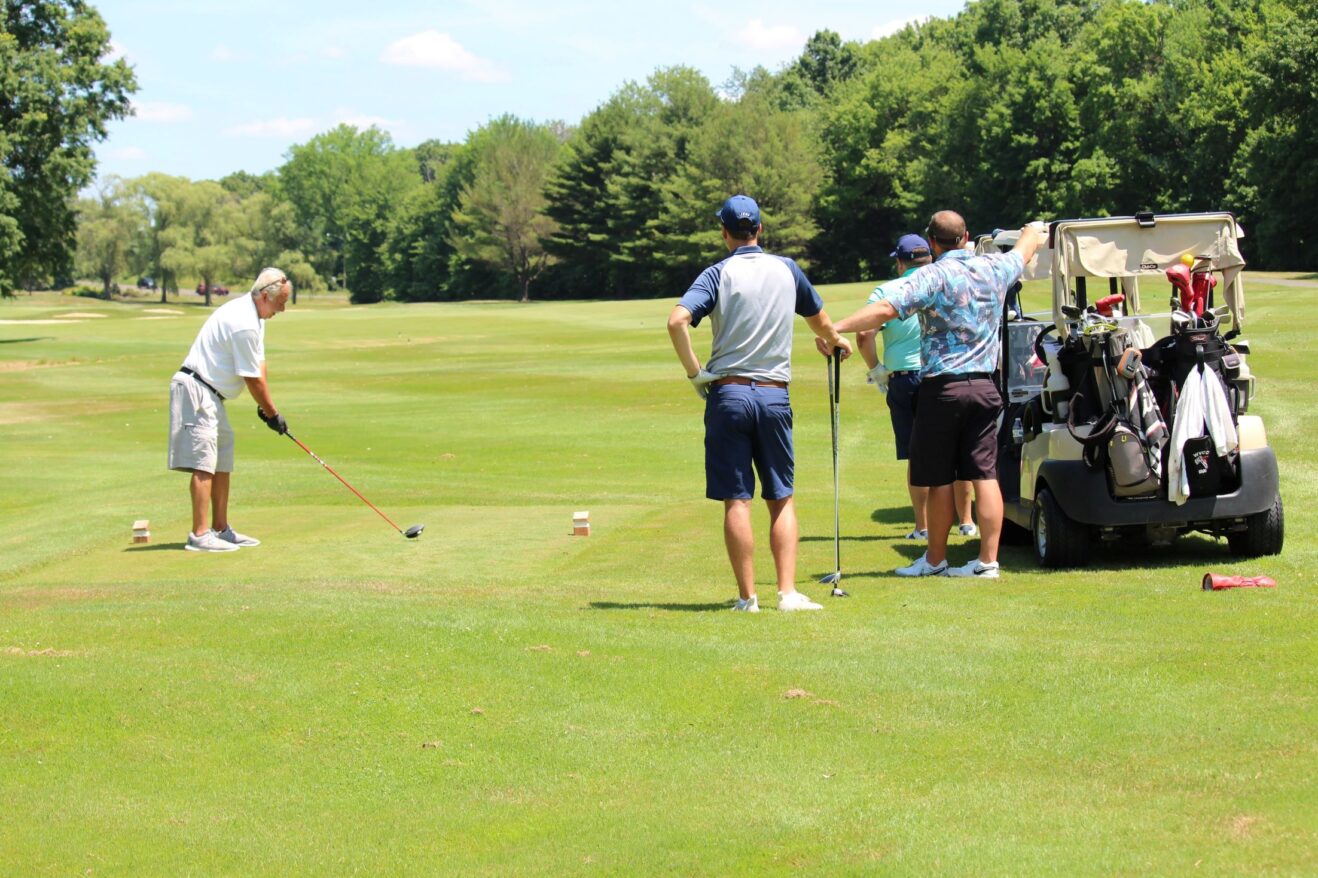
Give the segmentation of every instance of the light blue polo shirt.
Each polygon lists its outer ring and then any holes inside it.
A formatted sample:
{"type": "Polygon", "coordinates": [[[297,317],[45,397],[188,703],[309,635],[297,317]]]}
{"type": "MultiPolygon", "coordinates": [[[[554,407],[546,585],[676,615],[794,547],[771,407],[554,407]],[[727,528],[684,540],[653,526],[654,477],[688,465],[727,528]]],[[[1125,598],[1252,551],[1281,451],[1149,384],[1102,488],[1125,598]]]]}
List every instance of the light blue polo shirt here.
{"type": "MultiPolygon", "coordinates": [[[[918,372],[921,367],[921,325],[918,315],[913,315],[904,319],[893,319],[884,324],[881,330],[883,342],[883,365],[889,372],[910,371],[918,372]]],[[[878,285],[868,298],[868,304],[873,304],[888,298],[888,290],[895,287],[896,280],[878,285]]],[[[921,266],[910,266],[898,279],[908,277],[921,266]]]]}
{"type": "Polygon", "coordinates": [[[823,309],[822,299],[796,263],[790,258],[765,253],[759,246],[742,246],[722,261],[706,269],[678,302],[692,314],[692,327],[697,326],[705,316],[709,316],[714,336],[711,352],[704,369],[720,376],[740,376],[757,380],[790,383],[793,314],[812,318],[823,309]]]}

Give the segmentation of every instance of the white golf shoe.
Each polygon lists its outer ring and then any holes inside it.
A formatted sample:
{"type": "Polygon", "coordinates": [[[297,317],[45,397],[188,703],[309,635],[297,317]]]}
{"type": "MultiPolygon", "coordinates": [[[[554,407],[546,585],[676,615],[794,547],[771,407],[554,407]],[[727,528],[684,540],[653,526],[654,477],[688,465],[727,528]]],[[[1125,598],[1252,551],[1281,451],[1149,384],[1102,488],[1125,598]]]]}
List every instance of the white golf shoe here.
{"type": "Polygon", "coordinates": [[[938,565],[931,564],[927,559],[927,555],[923,554],[910,566],[896,568],[895,573],[900,576],[907,577],[939,576],[947,574],[948,566],[946,560],[938,565]]]}
{"type": "Polygon", "coordinates": [[[235,532],[231,526],[222,531],[216,532],[216,535],[219,539],[239,547],[252,547],[260,545],[260,540],[235,532]]]}
{"type": "Polygon", "coordinates": [[[905,535],[904,539],[909,540],[927,540],[928,536],[928,532],[927,529],[915,529],[905,535]]]}
{"type": "Polygon", "coordinates": [[[998,562],[983,563],[976,559],[964,565],[957,567],[949,567],[946,571],[946,575],[950,577],[969,577],[987,579],[1000,578],[1000,567],[998,562]]]}
{"type": "Polygon", "coordinates": [[[185,550],[200,552],[226,552],[239,550],[240,546],[222,539],[212,530],[208,530],[199,536],[192,533],[188,534],[185,550]]]}
{"type": "Polygon", "coordinates": [[[760,610],[758,604],[758,596],[753,596],[747,599],[738,599],[735,604],[731,609],[738,612],[743,612],[758,613],[760,610]]]}
{"type": "Polygon", "coordinates": [[[973,523],[967,523],[959,525],[959,532],[961,536],[971,538],[975,537],[979,535],[979,528],[973,523]]]}
{"type": "Polygon", "coordinates": [[[823,606],[812,601],[805,595],[797,590],[786,594],[780,593],[778,609],[782,611],[822,610],[823,606]]]}

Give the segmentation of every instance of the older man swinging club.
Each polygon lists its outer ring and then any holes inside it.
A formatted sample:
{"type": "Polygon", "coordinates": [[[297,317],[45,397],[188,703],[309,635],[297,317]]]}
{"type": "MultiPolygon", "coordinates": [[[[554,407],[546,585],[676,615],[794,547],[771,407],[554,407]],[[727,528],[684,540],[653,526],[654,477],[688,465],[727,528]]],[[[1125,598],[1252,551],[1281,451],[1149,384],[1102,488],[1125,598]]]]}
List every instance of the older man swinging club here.
{"type": "Polygon", "coordinates": [[[234,435],[223,403],[240,395],[245,385],[258,405],[258,417],[277,433],[287,433],[287,423],[273,403],[267,383],[263,340],[265,321],[284,311],[293,287],[283,271],[268,267],[260,273],[248,294],[229,302],[214,311],[202,327],[181,368],[173,376],[170,388],[170,437],[168,467],[173,470],[191,473],[192,527],[184,548],[191,551],[224,552],[259,545],[259,540],[234,531],[228,519],[228,505],[234,458],[234,435]]]}

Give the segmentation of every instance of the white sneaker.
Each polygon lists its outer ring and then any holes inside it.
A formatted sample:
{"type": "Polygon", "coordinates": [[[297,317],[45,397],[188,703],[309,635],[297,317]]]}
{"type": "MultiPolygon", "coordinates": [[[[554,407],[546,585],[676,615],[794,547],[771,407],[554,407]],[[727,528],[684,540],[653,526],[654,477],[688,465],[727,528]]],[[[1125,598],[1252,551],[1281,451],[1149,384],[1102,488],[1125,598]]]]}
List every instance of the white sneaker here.
{"type": "Polygon", "coordinates": [[[895,573],[900,576],[911,577],[936,576],[945,575],[948,571],[948,566],[946,561],[936,566],[927,561],[927,556],[922,554],[914,563],[908,566],[896,568],[895,573]]]}
{"type": "Polygon", "coordinates": [[[927,529],[916,529],[905,535],[904,539],[909,540],[927,540],[928,536],[928,532],[927,529]]]}
{"type": "Polygon", "coordinates": [[[978,537],[979,531],[976,525],[972,523],[968,523],[959,525],[960,535],[964,537],[978,537]]]}
{"type": "Polygon", "coordinates": [[[797,590],[786,594],[780,593],[778,608],[781,611],[818,610],[823,609],[822,605],[812,601],[805,595],[797,590]]]}
{"type": "Polygon", "coordinates": [[[184,549],[191,551],[206,552],[226,552],[239,550],[240,546],[222,539],[212,530],[208,530],[200,536],[189,532],[184,549]]]}
{"type": "Polygon", "coordinates": [[[985,564],[976,559],[964,565],[957,567],[949,567],[946,571],[946,575],[951,577],[1000,578],[1000,567],[997,561],[985,564]]]}
{"type": "Polygon", "coordinates": [[[260,545],[260,540],[235,532],[231,526],[222,531],[216,532],[216,536],[222,540],[240,547],[252,547],[260,545]]]}
{"type": "Polygon", "coordinates": [[[756,595],[746,599],[738,599],[732,609],[733,611],[759,613],[758,596],[756,595]]]}

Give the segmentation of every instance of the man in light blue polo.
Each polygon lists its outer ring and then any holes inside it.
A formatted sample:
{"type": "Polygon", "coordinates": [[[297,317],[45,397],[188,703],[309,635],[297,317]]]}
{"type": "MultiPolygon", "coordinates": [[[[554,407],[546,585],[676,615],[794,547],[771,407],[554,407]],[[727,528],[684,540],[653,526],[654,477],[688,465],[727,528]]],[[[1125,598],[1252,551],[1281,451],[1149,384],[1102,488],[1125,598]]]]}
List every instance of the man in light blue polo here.
{"type": "MultiPolygon", "coordinates": [[[[908,491],[913,507],[914,529],[904,537],[909,540],[923,540],[928,538],[926,507],[929,488],[911,484],[909,460],[922,362],[921,347],[921,323],[917,313],[905,318],[888,320],[877,330],[866,330],[856,333],[856,349],[869,367],[868,378],[885,396],[893,429],[897,461],[908,461],[907,476],[908,491]],[[881,334],[883,341],[883,354],[881,363],[874,339],[881,334]]],[[[929,245],[920,235],[906,234],[901,237],[890,257],[895,260],[898,273],[897,279],[878,285],[867,299],[870,305],[886,299],[897,283],[932,261],[929,245]]],[[[976,537],[978,530],[972,519],[972,491],[970,482],[960,480],[955,483],[955,502],[962,536],[976,537]]]]}
{"type": "Polygon", "coordinates": [[[668,317],[668,330],[674,349],[697,393],[705,400],[705,459],[707,498],[724,502],[724,541],[740,593],[733,610],[759,612],[753,569],[754,537],[750,515],[757,473],[770,517],[770,541],[776,569],[780,611],[822,609],[794,587],[799,528],[794,507],[794,452],[792,440],[792,412],[788,393],[794,314],[800,314],[821,342],[845,358],[852,348],[832,326],[818,294],[793,259],[768,254],[757,244],[762,229],[758,205],[747,195],[729,197],[717,214],[729,257],[703,271],[668,317]],[[711,354],[703,368],[695,352],[689,331],[708,315],[714,333],[711,354]]]}

